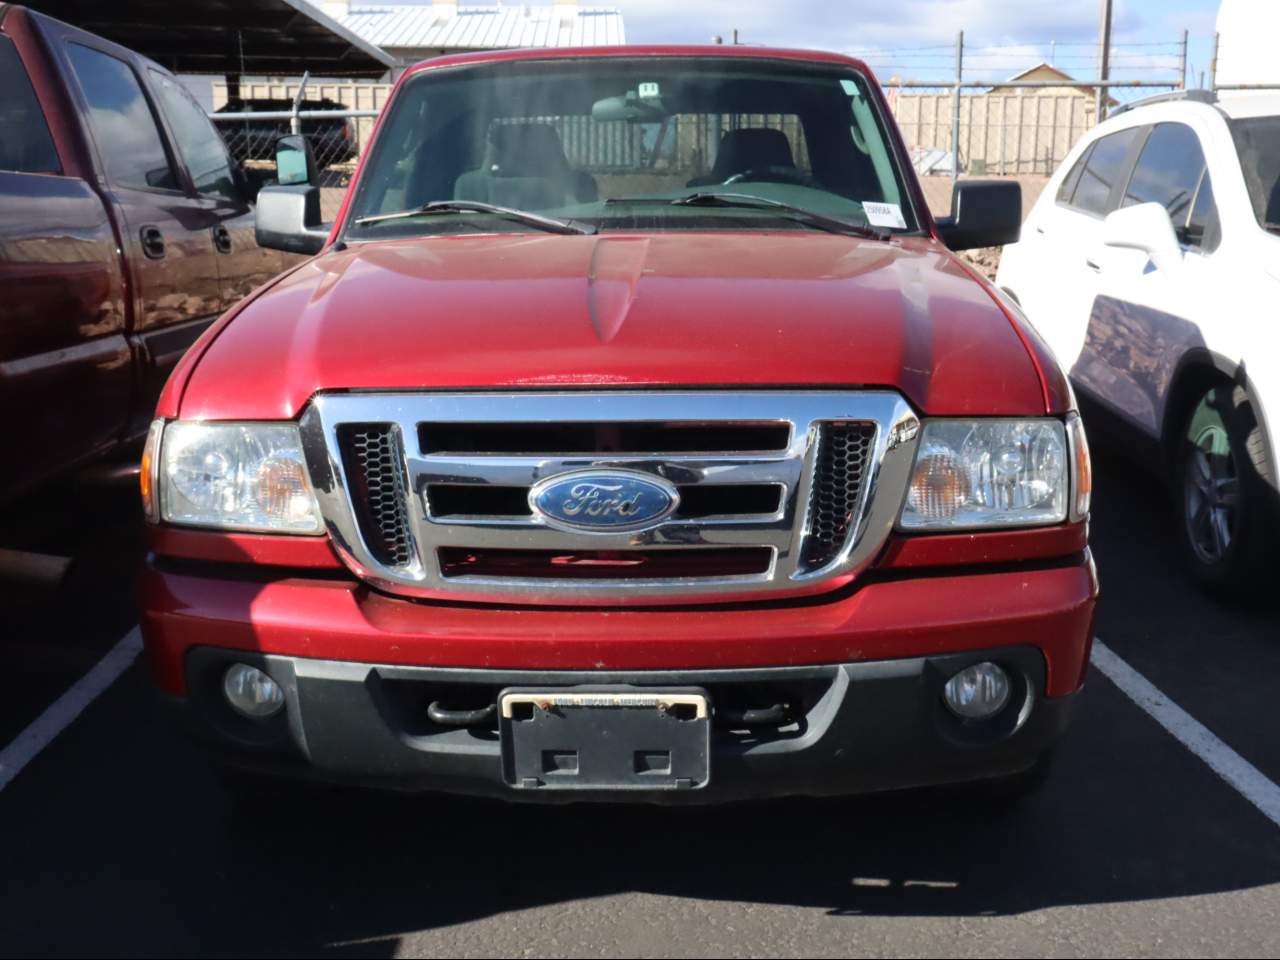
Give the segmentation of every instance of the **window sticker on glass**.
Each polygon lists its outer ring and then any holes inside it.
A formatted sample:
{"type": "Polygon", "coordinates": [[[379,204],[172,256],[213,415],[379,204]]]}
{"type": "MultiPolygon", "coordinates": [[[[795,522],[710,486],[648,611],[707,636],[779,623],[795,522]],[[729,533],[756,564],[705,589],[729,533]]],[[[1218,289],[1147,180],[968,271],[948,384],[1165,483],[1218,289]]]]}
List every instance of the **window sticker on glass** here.
{"type": "Polygon", "coordinates": [[[890,203],[870,202],[863,202],[863,210],[867,221],[871,226],[905,229],[906,224],[899,205],[890,203]]]}
{"type": "Polygon", "coordinates": [[[639,83],[638,90],[638,96],[642,99],[657,99],[660,95],[659,83],[654,82],[639,83]]]}

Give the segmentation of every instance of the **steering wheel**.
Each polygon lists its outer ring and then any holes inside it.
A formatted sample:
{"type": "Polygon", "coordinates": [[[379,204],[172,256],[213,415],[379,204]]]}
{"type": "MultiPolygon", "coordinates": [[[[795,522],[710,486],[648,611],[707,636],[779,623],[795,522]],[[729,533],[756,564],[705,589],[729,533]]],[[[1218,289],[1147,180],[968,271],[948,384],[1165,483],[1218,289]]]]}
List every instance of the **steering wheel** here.
{"type": "Polygon", "coordinates": [[[813,185],[812,177],[795,167],[780,165],[770,165],[753,168],[734,174],[722,181],[722,185],[732,185],[740,182],[761,181],[789,183],[804,186],[813,185]]]}

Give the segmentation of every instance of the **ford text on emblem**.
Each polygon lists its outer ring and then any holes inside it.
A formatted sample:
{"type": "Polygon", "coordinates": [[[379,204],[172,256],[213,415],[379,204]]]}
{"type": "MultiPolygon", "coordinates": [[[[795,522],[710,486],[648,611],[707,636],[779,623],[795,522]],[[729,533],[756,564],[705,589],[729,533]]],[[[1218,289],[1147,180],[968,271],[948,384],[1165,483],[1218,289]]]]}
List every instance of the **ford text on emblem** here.
{"type": "Polygon", "coordinates": [[[674,513],[679,503],[679,494],[675,487],[660,477],[631,471],[613,470],[588,470],[554,476],[542,481],[530,490],[529,502],[533,512],[551,526],[568,530],[592,532],[621,532],[639,530],[654,526],[674,513]]]}

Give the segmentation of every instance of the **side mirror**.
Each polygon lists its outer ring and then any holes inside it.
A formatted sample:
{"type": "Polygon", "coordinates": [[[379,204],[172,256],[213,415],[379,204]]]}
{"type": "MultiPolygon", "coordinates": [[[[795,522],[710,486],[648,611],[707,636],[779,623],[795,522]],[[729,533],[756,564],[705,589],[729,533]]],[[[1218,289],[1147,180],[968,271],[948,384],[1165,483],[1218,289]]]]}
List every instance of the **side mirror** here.
{"type": "Polygon", "coordinates": [[[1021,186],[1015,181],[987,180],[973,180],[957,182],[953,191],[952,217],[938,218],[937,225],[943,241],[949,249],[956,251],[985,247],[1001,246],[1019,241],[1022,220],[1022,205],[1021,186]]]}
{"type": "Polygon", "coordinates": [[[318,185],[318,170],[310,142],[299,133],[278,138],[276,145],[276,180],[281,185],[318,185]]]}
{"type": "Polygon", "coordinates": [[[257,243],[261,247],[308,255],[318,253],[325,245],[329,232],[329,226],[321,222],[320,188],[304,184],[300,185],[276,185],[264,187],[258,194],[255,215],[255,231],[257,243]]]}
{"type": "Polygon", "coordinates": [[[1111,212],[1103,221],[1102,240],[1106,246],[1138,250],[1146,254],[1157,269],[1169,269],[1182,260],[1182,250],[1170,217],[1164,206],[1151,201],[1111,212]]]}

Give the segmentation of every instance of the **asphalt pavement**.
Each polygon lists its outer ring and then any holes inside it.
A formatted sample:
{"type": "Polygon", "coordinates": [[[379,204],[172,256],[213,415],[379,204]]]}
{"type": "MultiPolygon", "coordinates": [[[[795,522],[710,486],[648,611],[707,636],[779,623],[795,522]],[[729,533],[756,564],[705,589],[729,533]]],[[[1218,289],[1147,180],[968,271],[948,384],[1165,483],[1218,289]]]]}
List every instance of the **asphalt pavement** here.
{"type": "MultiPolygon", "coordinates": [[[[1167,501],[1151,481],[1101,450],[1092,542],[1104,585],[1096,632],[1106,647],[1211,734],[1195,752],[1099,671],[1092,671],[1080,713],[1042,792],[1017,807],[936,793],[828,801],[791,801],[697,809],[508,806],[494,802],[336,793],[245,808],[232,802],[156,709],[143,661],[135,662],[0,790],[0,953],[5,955],[676,956],[1274,956],[1280,949],[1280,824],[1209,765],[1232,756],[1265,795],[1280,779],[1274,688],[1280,680],[1280,601],[1224,602],[1200,594],[1179,570],[1167,501]]],[[[0,748],[21,738],[128,634],[136,621],[131,583],[144,549],[132,490],[83,492],[69,487],[24,505],[0,523],[0,541],[75,557],[58,597],[11,591],[0,608],[0,748]]]]}

